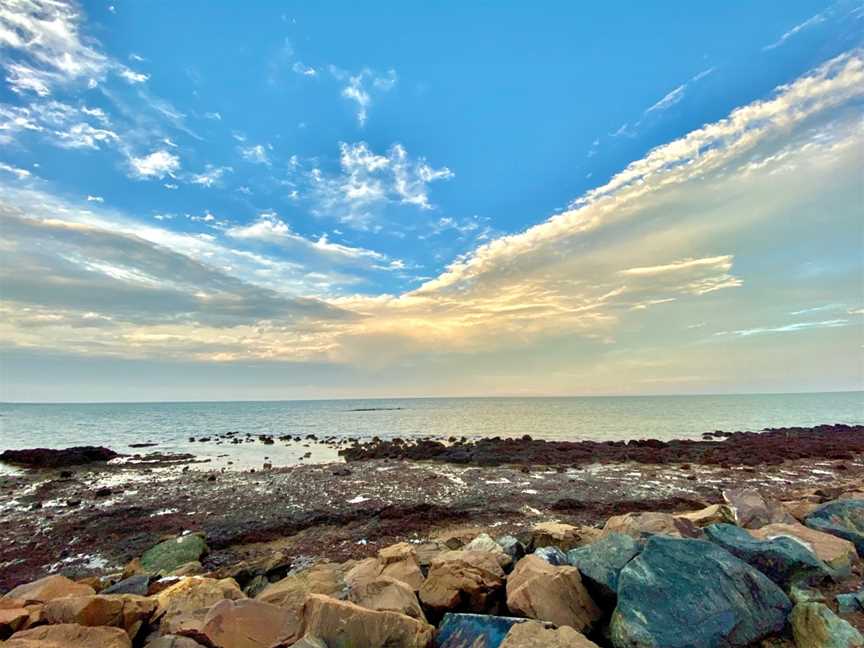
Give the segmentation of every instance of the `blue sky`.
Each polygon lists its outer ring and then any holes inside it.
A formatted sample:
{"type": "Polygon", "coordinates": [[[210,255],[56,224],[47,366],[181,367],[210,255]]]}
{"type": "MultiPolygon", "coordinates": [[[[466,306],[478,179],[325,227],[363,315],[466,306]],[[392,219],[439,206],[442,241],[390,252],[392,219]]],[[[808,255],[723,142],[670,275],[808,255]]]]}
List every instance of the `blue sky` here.
{"type": "Polygon", "coordinates": [[[855,2],[647,4],[402,3],[371,8],[353,3],[76,3],[12,0],[0,8],[0,214],[3,218],[1,398],[13,400],[90,400],[495,394],[670,393],[852,389],[862,386],[861,129],[863,7],[855,2]]]}

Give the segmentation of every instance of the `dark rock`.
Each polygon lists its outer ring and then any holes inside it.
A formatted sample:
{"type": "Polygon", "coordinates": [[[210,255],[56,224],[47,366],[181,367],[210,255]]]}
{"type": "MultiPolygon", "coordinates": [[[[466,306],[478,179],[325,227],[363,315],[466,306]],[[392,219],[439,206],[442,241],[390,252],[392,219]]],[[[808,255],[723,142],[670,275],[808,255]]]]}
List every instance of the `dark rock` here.
{"type": "Polygon", "coordinates": [[[500,537],[496,540],[497,544],[501,547],[505,554],[509,555],[513,561],[514,564],[526,554],[525,546],[516,538],[510,535],[506,535],[500,537]]]}
{"type": "Polygon", "coordinates": [[[16,450],[7,450],[0,454],[0,461],[30,468],[55,468],[78,465],[96,462],[106,462],[121,455],[107,448],[91,446],[80,446],[63,449],[49,449],[43,448],[16,450]]]}
{"type": "Polygon", "coordinates": [[[148,575],[134,575],[119,582],[101,591],[100,594],[133,594],[143,596],[147,596],[150,579],[148,575]]]}
{"type": "Polygon", "coordinates": [[[107,497],[112,494],[112,490],[107,487],[103,487],[98,489],[94,492],[94,496],[99,498],[103,497],[107,497]]]}
{"type": "Polygon", "coordinates": [[[550,546],[548,547],[542,547],[535,550],[534,554],[549,563],[555,566],[568,565],[567,555],[558,547],[550,546]]]}
{"type": "Polygon", "coordinates": [[[350,469],[346,468],[339,468],[332,471],[333,476],[338,476],[340,477],[345,476],[349,476],[353,473],[350,469]]]}
{"type": "Polygon", "coordinates": [[[693,539],[680,539],[655,535],[648,540],[642,553],[629,562],[619,575],[618,604],[612,617],[611,630],[612,642],[616,648],[642,648],[648,646],[668,648],[705,648],[746,646],[783,629],[792,606],[791,602],[781,589],[763,574],[709,541],[693,539]]]}
{"type": "Polygon", "coordinates": [[[705,528],[706,538],[755,568],[767,576],[774,582],[785,589],[795,580],[805,581],[822,579],[830,577],[833,571],[802,543],[787,537],[779,537],[768,540],[757,540],[742,528],[730,524],[718,523],[705,528]]]}
{"type": "Polygon", "coordinates": [[[527,619],[521,618],[459,613],[446,613],[439,626],[435,644],[437,648],[497,648],[513,625],[526,622],[527,619]]]}
{"type": "Polygon", "coordinates": [[[864,557],[864,500],[838,500],[822,505],[807,516],[804,521],[806,526],[816,530],[831,534],[850,541],[854,544],[859,555],[864,557]]]}
{"type": "Polygon", "coordinates": [[[612,533],[591,544],[567,551],[568,564],[578,568],[583,578],[583,582],[594,600],[614,602],[617,594],[620,571],[641,551],[641,543],[628,535],[617,533],[612,533]]]}

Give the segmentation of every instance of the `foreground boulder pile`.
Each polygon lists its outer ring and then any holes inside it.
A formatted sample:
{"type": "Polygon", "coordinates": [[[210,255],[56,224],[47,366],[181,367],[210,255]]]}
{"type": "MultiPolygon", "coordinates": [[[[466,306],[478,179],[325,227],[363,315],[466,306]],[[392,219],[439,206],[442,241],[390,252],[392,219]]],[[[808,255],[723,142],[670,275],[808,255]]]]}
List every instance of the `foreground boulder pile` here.
{"type": "Polygon", "coordinates": [[[381,549],[373,558],[342,563],[318,562],[281,556],[206,572],[207,540],[196,533],[165,539],[128,564],[124,572],[74,581],[57,573],[16,587],[0,598],[0,648],[584,648],[610,646],[614,648],[841,648],[864,647],[864,638],[854,624],[864,620],[860,554],[864,547],[864,500],[856,493],[826,501],[773,502],[754,491],[726,492],[727,503],[681,514],[645,512],[612,517],[601,530],[547,521],[520,537],[480,535],[414,544],[404,542],[381,549]]]}

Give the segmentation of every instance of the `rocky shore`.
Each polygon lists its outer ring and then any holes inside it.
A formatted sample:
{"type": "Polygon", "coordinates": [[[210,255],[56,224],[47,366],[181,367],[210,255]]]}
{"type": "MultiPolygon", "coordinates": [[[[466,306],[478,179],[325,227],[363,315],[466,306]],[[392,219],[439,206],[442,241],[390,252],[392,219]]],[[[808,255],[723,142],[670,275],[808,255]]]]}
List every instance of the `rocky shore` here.
{"type": "Polygon", "coordinates": [[[810,429],[712,435],[704,441],[615,444],[552,444],[529,440],[440,441],[442,448],[428,456],[432,441],[340,443],[347,462],[238,471],[213,470],[189,457],[154,454],[69,465],[50,456],[53,467],[0,478],[0,593],[0,645],[11,648],[115,646],[197,648],[397,646],[485,647],[562,646],[864,646],[864,594],[859,553],[864,551],[864,463],[861,427],[824,426],[810,429]]]}

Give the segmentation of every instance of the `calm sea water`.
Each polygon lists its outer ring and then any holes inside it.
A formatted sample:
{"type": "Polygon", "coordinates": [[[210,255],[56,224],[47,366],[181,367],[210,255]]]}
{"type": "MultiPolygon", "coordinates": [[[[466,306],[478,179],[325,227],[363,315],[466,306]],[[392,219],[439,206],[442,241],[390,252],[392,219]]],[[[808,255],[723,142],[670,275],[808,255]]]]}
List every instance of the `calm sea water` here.
{"type": "MultiPolygon", "coordinates": [[[[151,441],[160,444],[153,450],[190,452],[212,458],[216,464],[242,466],[260,464],[267,456],[277,465],[292,463],[310,449],[297,446],[245,444],[241,446],[189,443],[188,438],[234,431],[257,434],[367,437],[462,436],[520,436],[527,433],[536,438],[575,440],[626,440],[636,438],[698,438],[707,431],[759,430],[770,427],[842,422],[864,424],[864,392],[810,394],[631,397],[394,399],[257,402],[224,402],[108,404],[0,404],[0,449],[31,447],[63,447],[75,445],[104,445],[121,452],[129,452],[128,444],[151,441]]],[[[318,449],[312,460],[335,460],[333,451],[318,449]]]]}

